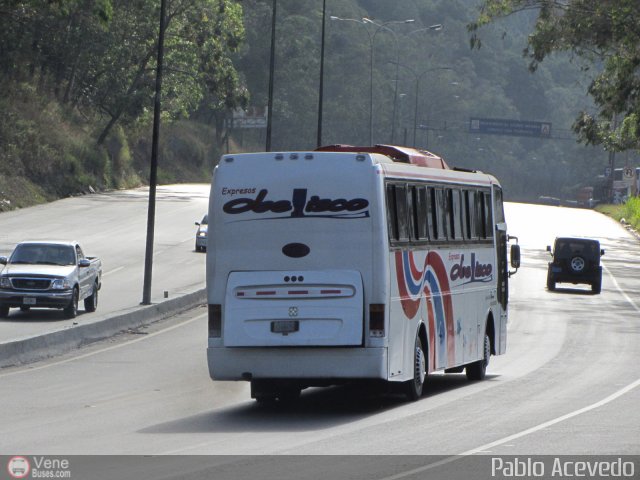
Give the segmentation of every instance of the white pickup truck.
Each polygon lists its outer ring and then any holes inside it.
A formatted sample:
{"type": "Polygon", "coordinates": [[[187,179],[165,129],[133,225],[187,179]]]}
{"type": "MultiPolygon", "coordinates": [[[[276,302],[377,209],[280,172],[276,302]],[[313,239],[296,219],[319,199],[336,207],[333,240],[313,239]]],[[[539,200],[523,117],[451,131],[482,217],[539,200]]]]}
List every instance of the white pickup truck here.
{"type": "Polygon", "coordinates": [[[84,301],[85,311],[92,312],[96,310],[98,302],[98,291],[101,287],[102,268],[101,261],[95,257],[86,257],[77,242],[27,241],[18,244],[9,258],[0,256],[0,318],[8,317],[10,308],[20,308],[23,312],[33,308],[54,308],[63,309],[66,318],[76,318],[79,301],[84,301]]]}

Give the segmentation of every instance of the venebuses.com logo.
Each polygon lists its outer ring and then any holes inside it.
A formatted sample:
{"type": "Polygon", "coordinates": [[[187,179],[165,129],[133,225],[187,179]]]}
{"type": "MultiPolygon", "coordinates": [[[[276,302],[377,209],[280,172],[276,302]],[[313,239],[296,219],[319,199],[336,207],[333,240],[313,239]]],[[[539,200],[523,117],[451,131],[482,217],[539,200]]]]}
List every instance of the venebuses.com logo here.
{"type": "Polygon", "coordinates": [[[61,478],[66,479],[71,478],[70,461],[65,458],[49,458],[42,456],[33,456],[29,458],[22,456],[12,456],[7,463],[7,470],[11,478],[15,479],[34,478],[61,478]]]}
{"type": "Polygon", "coordinates": [[[22,479],[27,477],[31,469],[30,463],[25,457],[19,456],[13,456],[9,461],[7,465],[7,469],[9,474],[12,478],[18,479],[22,479]]]}

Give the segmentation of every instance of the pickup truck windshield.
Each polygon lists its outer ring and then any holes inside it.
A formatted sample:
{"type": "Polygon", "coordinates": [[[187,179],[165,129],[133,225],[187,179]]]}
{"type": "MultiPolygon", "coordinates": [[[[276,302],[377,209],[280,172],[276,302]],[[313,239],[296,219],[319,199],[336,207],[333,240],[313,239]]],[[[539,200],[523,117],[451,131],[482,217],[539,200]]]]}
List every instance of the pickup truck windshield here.
{"type": "Polygon", "coordinates": [[[23,244],[17,246],[10,259],[10,263],[15,264],[35,264],[58,265],[64,266],[69,265],[75,265],[75,251],[72,246],[39,244],[23,244]]]}

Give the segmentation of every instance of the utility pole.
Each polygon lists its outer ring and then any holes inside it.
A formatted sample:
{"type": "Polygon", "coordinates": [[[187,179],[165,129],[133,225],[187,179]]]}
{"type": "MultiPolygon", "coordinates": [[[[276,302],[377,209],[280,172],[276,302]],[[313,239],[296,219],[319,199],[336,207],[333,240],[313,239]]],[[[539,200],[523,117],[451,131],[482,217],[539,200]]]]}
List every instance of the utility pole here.
{"type": "Polygon", "coordinates": [[[166,8],[166,0],[161,0],[160,19],[157,58],[157,64],[154,107],[154,112],[151,159],[149,186],[149,194],[145,262],[142,305],[149,305],[151,302],[151,291],[152,275],[153,253],[155,218],[156,194],[158,154],[159,133],[161,109],[161,95],[163,64],[164,39],[166,8]]]}
{"type": "Polygon", "coordinates": [[[272,121],[273,99],[274,74],[275,60],[276,20],[277,0],[273,0],[272,9],[271,43],[270,52],[269,82],[268,93],[267,129],[266,134],[266,150],[267,152],[271,151],[272,121]]]}
{"type": "MultiPolygon", "coordinates": [[[[609,183],[609,199],[610,203],[614,203],[615,195],[614,187],[615,175],[615,149],[616,148],[612,147],[609,152],[609,160],[610,172],[609,183]]],[[[613,118],[613,131],[617,130],[617,114],[614,113],[613,118]]]]}
{"type": "Polygon", "coordinates": [[[318,118],[317,135],[317,147],[322,146],[322,132],[323,110],[323,89],[324,67],[325,39],[325,28],[326,4],[326,0],[323,0],[322,19],[321,47],[320,60],[320,70],[319,93],[318,118]]]}

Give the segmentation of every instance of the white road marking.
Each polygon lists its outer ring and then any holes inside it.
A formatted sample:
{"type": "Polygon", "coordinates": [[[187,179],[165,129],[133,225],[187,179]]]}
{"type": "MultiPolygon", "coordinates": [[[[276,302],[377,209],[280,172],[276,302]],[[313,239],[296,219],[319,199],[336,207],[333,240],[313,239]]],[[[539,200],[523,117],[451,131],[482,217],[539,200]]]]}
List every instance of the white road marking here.
{"type": "Polygon", "coordinates": [[[604,270],[606,271],[613,283],[615,287],[618,291],[636,311],[640,312],[640,307],[638,307],[628,294],[622,289],[613,275],[609,270],[604,263],[602,265],[604,270]]]}
{"type": "MultiPolygon", "coordinates": [[[[504,444],[544,429],[603,406],[628,393],[640,385],[640,379],[637,380],[627,385],[601,400],[592,404],[548,421],[495,441],[444,459],[437,462],[391,476],[385,477],[378,480],[396,480],[427,471],[459,460],[469,455],[490,453],[490,449],[500,445],[513,446],[504,444]]],[[[615,287],[618,291],[636,311],[640,312],[640,309],[620,286],[607,267],[603,263],[603,267],[611,279],[615,287]]]]}
{"type": "Polygon", "coordinates": [[[125,268],[124,266],[120,266],[120,267],[115,268],[107,272],[103,272],[102,277],[104,277],[116,272],[117,272],[124,269],[125,268]]]}
{"type": "Polygon", "coordinates": [[[464,457],[480,453],[489,453],[491,448],[505,444],[511,441],[539,431],[556,424],[603,406],[609,403],[634,389],[640,386],[640,378],[632,383],[617,391],[605,398],[595,403],[522,431],[495,441],[444,459],[440,461],[391,476],[386,477],[377,480],[396,480],[420,473],[460,460],[464,457]]]}

